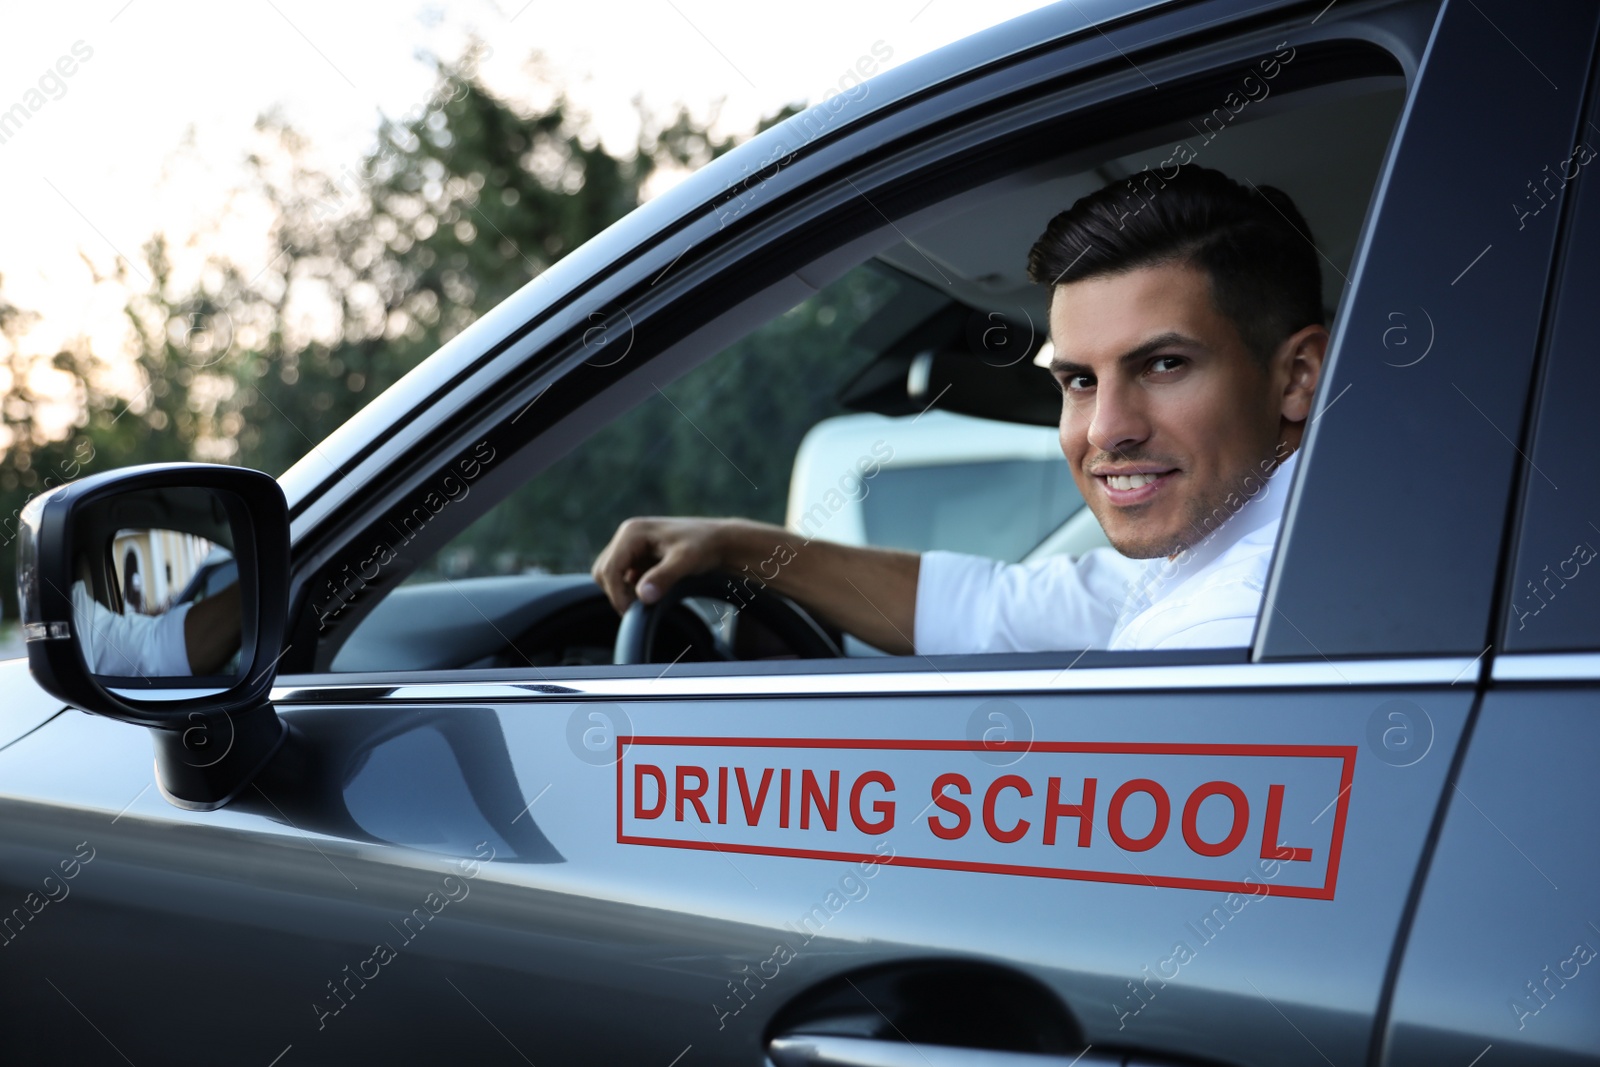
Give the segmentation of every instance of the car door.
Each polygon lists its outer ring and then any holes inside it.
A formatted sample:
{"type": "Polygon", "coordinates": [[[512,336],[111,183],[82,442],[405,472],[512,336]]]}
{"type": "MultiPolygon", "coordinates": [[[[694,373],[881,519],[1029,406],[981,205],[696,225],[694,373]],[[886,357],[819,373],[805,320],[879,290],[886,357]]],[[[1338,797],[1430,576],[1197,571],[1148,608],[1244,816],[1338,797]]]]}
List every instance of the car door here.
{"type": "MultiPolygon", "coordinates": [[[[1523,26],[1505,3],[1263,12],[1224,2],[1165,9],[1087,29],[1071,3],[1004,30],[1005,61],[976,66],[760,167],[689,221],[628,249],[571,304],[535,314],[478,353],[457,347],[326,445],[339,477],[293,475],[298,607],[276,703],[303,743],[228,809],[202,815],[169,807],[151,786],[148,748],[133,727],[68,712],[0,754],[7,808],[5,892],[48,902],[9,929],[3,979],[21,1047],[72,1060],[326,1062],[379,1058],[565,1063],[805,1062],[807,1040],[850,1062],[894,1062],[896,1039],[1052,1054],[1250,1064],[1367,1062],[1377,1041],[1413,896],[1477,696],[1517,455],[1492,429],[1514,425],[1528,394],[1555,225],[1536,220],[1507,237],[1503,196],[1570,152],[1595,26],[1588,8],[1523,26]],[[1308,91],[1344,78],[1405,76],[1407,97],[1340,304],[1334,349],[1253,648],[1210,653],[1086,653],[718,665],[337,675],[314,649],[387,589],[372,536],[474,458],[473,492],[502,493],[626,404],[881,247],[956,194],[1031,163],[1069,139],[1109,141],[1154,99],[1204,114],[1238,74],[1280,48],[1286,77],[1308,91]],[[597,358],[596,337],[630,339],[625,356],[597,358]],[[1494,146],[1443,174],[1465,145],[1494,146]]],[[[440,506],[419,546],[467,522],[470,508],[440,506]]],[[[745,151],[746,166],[785,144],[772,136],[745,151]]],[[[551,291],[591,262],[576,254],[551,291]]]]}
{"type": "Polygon", "coordinates": [[[1600,983],[1590,981],[1600,940],[1600,892],[1593,829],[1600,818],[1600,792],[1590,768],[1600,744],[1600,698],[1596,692],[1600,594],[1588,573],[1600,542],[1600,484],[1590,461],[1596,440],[1588,405],[1598,383],[1587,321],[1600,274],[1600,192],[1586,169],[1597,144],[1591,87],[1590,114],[1563,166],[1551,168],[1571,190],[1562,220],[1564,248],[1535,402],[1519,441],[1517,531],[1497,606],[1491,685],[1471,727],[1471,742],[1445,803],[1447,810],[1402,960],[1385,1052],[1385,1063],[1477,1056],[1489,1049],[1520,1064],[1593,1063],[1600,1059],[1600,983]]]}

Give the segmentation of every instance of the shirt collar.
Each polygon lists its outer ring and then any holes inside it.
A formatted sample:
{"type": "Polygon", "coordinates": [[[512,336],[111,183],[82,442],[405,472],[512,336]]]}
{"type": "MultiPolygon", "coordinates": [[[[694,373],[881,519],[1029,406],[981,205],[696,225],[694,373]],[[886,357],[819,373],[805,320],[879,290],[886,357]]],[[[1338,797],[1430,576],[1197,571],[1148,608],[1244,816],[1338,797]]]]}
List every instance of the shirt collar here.
{"type": "Polygon", "coordinates": [[[1179,554],[1178,561],[1186,562],[1188,567],[1203,566],[1249,534],[1281,519],[1293,475],[1298,453],[1290,453],[1269,477],[1254,480],[1256,487],[1242,505],[1203,538],[1179,554]],[[1193,554],[1189,560],[1184,560],[1184,553],[1193,554]]]}
{"type": "Polygon", "coordinates": [[[1142,577],[1133,583],[1119,613],[1118,626],[1202,571],[1243,538],[1281,520],[1298,453],[1290,453],[1269,477],[1258,479],[1248,499],[1202,538],[1172,558],[1160,557],[1144,561],[1146,567],[1142,577]]]}

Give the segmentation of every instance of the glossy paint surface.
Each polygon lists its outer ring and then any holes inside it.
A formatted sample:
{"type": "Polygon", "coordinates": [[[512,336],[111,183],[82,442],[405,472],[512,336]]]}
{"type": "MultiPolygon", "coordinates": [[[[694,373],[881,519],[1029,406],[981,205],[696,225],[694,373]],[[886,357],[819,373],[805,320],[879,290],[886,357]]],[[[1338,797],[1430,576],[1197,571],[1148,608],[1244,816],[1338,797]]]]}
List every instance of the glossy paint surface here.
{"type": "MultiPolygon", "coordinates": [[[[203,816],[170,808],[150,790],[150,758],[137,729],[76,714],[0,755],[8,871],[45,873],[84,841],[96,851],[61,902],[48,905],[7,948],[6,1000],[29,1007],[14,1038],[31,1049],[62,1039],[74,1017],[46,977],[102,1028],[121,1026],[125,1053],[173,1063],[210,1041],[271,1056],[292,1043],[296,1062],[335,1062],[352,1055],[508,1055],[478,1010],[536,1063],[665,1062],[692,1044],[704,1062],[755,1063],[772,1014],[821,978],[873,965],[943,956],[1002,962],[1052,989],[1095,1045],[1172,1055],[1205,1046],[1232,1063],[1296,1063],[1311,1043],[1342,1064],[1364,1056],[1391,944],[1471,692],[1361,691],[1032,696],[1000,703],[946,696],[740,701],[679,700],[304,708],[287,713],[305,759],[287,755],[243,804],[203,816]],[[862,861],[618,843],[619,775],[604,741],[622,727],[642,737],[894,741],[873,764],[896,779],[894,823],[862,861]],[[1089,851],[1117,882],[920,866],[937,845],[926,820],[956,821],[917,791],[932,766],[972,782],[969,834],[944,854],[1013,866],[1071,866],[1060,853],[1080,851],[1076,819],[1061,819],[1055,848],[1042,845],[1041,796],[998,795],[992,820],[1003,835],[1027,817],[1036,825],[1009,845],[987,833],[979,794],[1006,774],[1042,787],[1051,775],[1101,781],[1089,851]],[[1181,839],[1181,807],[1198,782],[1237,782],[1256,800],[1241,842],[1217,863],[1241,882],[1235,890],[1152,884],[1194,872],[1196,857],[1181,839]],[[1271,783],[1286,786],[1279,843],[1325,850],[1341,818],[1338,872],[1328,900],[1288,897],[1271,890],[1300,878],[1293,862],[1262,865],[1262,797],[1271,783]],[[1171,789],[1173,809],[1163,842],[1140,853],[1113,847],[1107,799],[1118,786],[1140,778],[1171,789]],[[1404,767],[1371,731],[1394,708],[1427,708],[1429,746],[1404,767]],[[1263,747],[1348,751],[1353,774],[1342,793],[1339,778],[1240,753],[1263,747]],[[125,1016],[127,976],[89,961],[139,958],[139,1020],[125,1016]],[[1000,720],[1019,733],[1007,749],[959,741],[1000,720]],[[1050,744],[1127,748],[1061,760],[1050,744]],[[174,1045],[168,1028],[198,1017],[202,1031],[174,1045]],[[953,740],[968,747],[919,753],[914,742],[953,740]]],[[[733,766],[827,770],[849,761],[743,745],[727,750],[733,766]]],[[[681,840],[726,838],[728,827],[699,820],[692,801],[679,821],[670,803],[656,827],[681,840]]],[[[764,813],[748,840],[785,849],[799,835],[799,793],[789,828],[764,813]]],[[[1214,844],[1228,837],[1229,805],[1207,800],[1195,822],[1199,838],[1214,844]]],[[[1144,837],[1154,821],[1149,797],[1126,800],[1118,830],[1144,837]]]]}

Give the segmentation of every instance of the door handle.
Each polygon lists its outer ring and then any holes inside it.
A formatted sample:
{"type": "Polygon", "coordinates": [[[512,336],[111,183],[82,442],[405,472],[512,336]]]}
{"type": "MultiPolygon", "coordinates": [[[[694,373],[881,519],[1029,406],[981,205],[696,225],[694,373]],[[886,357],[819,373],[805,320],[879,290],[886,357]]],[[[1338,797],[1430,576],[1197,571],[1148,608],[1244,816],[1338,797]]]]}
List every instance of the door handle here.
{"type": "Polygon", "coordinates": [[[772,1067],[1123,1067],[1124,1058],[1121,1054],[1082,1052],[1075,1058],[1054,1054],[1039,1054],[824,1035],[795,1034],[776,1038],[768,1044],[768,1053],[772,1067]]]}

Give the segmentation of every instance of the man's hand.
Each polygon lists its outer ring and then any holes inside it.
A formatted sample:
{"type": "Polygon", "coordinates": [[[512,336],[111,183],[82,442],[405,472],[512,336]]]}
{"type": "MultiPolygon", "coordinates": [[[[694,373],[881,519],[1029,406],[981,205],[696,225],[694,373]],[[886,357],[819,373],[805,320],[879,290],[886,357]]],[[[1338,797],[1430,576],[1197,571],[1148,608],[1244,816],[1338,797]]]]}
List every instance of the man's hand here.
{"type": "Polygon", "coordinates": [[[655,602],[681,578],[727,567],[724,557],[727,528],[738,520],[663,518],[632,518],[622,523],[591,569],[592,576],[620,615],[637,599],[649,605],[655,602]]]}
{"type": "Polygon", "coordinates": [[[912,552],[811,541],[782,528],[740,519],[634,518],[623,522],[592,568],[592,575],[619,614],[637,600],[654,604],[682,577],[716,570],[741,574],[794,600],[810,612],[890,654],[911,654],[920,557],[912,552]]]}

